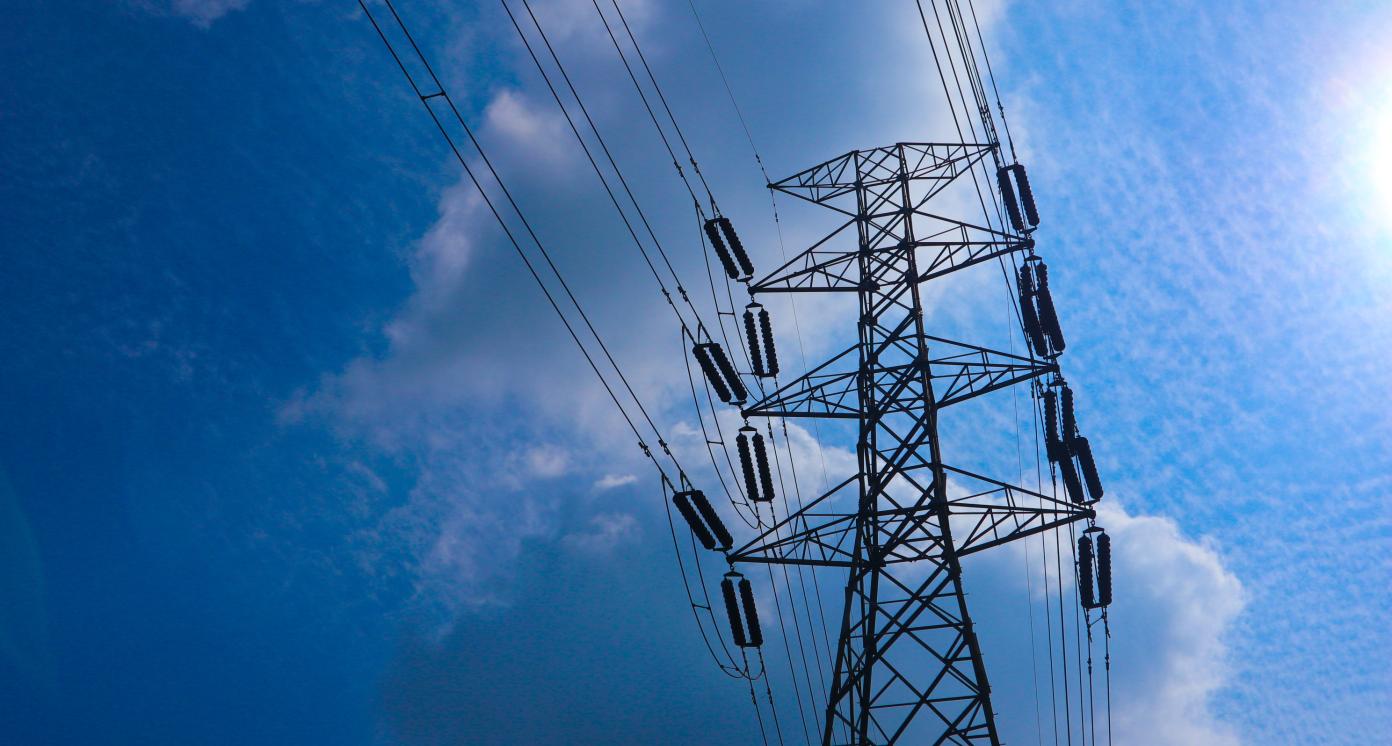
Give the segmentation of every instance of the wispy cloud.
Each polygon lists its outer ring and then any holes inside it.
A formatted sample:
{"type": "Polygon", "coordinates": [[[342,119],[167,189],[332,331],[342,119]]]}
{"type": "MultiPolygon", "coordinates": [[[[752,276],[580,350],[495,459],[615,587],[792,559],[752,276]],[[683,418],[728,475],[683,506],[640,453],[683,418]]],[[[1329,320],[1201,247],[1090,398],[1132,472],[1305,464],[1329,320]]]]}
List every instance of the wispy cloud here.
{"type": "MultiPolygon", "coordinates": [[[[562,534],[554,515],[577,491],[546,480],[579,477],[592,494],[631,484],[644,466],[633,452],[631,438],[578,358],[559,366],[554,357],[571,342],[557,334],[541,345],[528,339],[533,325],[555,324],[541,312],[519,320],[509,299],[530,290],[512,265],[483,264],[506,254],[470,187],[461,183],[441,196],[438,219],[410,259],[415,290],[385,330],[387,350],[352,361],[292,409],[329,415],[350,433],[368,433],[376,443],[424,455],[411,500],[382,529],[404,538],[423,596],[458,605],[496,602],[525,540],[540,538],[592,553],[635,538],[649,513],[600,511],[580,530],[562,534]],[[513,417],[534,420],[521,432],[492,433],[485,422],[513,417]],[[556,452],[526,454],[525,437],[555,444],[556,452]],[[486,265],[488,289],[472,283],[486,265]],[[488,485],[507,484],[507,494],[489,495],[488,485]]],[[[1112,193],[1115,178],[1162,213],[1146,224],[1146,234],[1189,246],[1184,262],[1172,256],[1140,265],[1129,252],[1111,251],[1110,235],[1069,213],[1057,220],[1075,227],[1076,246],[1043,247],[1057,262],[1062,314],[1082,341],[1069,362],[1101,444],[1113,433],[1130,432],[1098,448],[1107,471],[1136,493],[1136,467],[1123,470],[1119,454],[1146,451],[1145,474],[1168,474],[1193,464],[1166,451],[1184,442],[1180,423],[1225,416],[1224,406],[1183,383],[1189,361],[1166,352],[1196,348],[1188,334],[1206,330],[1206,314],[1227,313],[1222,322],[1241,318],[1243,300],[1195,294],[1194,272],[1215,270],[1213,257],[1197,250],[1208,238],[1176,216],[1196,195],[1146,187],[1146,178],[1166,169],[1159,145],[1133,141],[1124,147],[1070,137],[1072,129],[1046,101],[1019,95],[1011,103],[1017,130],[1057,132],[1056,161],[1040,159],[1037,182],[1054,194],[1070,194],[1065,163],[1119,163],[1086,183],[1092,194],[1112,193]],[[1161,323],[1182,297],[1214,302],[1172,324],[1161,323]],[[1126,293],[1106,293],[1085,279],[1089,272],[1115,273],[1126,293]],[[1153,425],[1134,414],[1164,399],[1171,414],[1153,425]],[[1167,360],[1165,375],[1135,374],[1154,360],[1167,360]],[[1092,340],[1141,339],[1124,352],[1092,340]],[[1086,256],[1077,245],[1105,247],[1086,256]],[[1096,350],[1117,356],[1104,365],[1096,350]]],[[[1132,743],[1232,744],[1236,735],[1215,716],[1210,699],[1232,676],[1224,644],[1245,596],[1214,547],[1187,539],[1174,522],[1138,514],[1193,504],[1212,497],[1189,482],[1165,495],[1132,500],[1133,515],[1112,507],[1105,518],[1118,542],[1118,577],[1129,581],[1115,616],[1128,637],[1119,638],[1118,733],[1132,743]]],[[[685,463],[703,463],[707,437],[691,418],[680,344],[652,344],[671,337],[667,316],[641,277],[609,270],[633,259],[623,234],[599,223],[611,208],[583,195],[595,185],[568,172],[559,176],[540,166],[556,162],[572,147],[542,92],[525,84],[498,92],[485,107],[485,142],[502,142],[514,155],[531,149],[530,169],[505,171],[547,240],[557,235],[586,302],[593,298],[602,331],[613,330],[614,349],[685,463]]],[[[828,111],[858,113],[819,143],[819,157],[835,155],[839,141],[855,134],[854,148],[927,131],[931,137],[950,132],[933,79],[914,73],[914,104],[887,113],[870,85],[864,108],[822,100],[828,111]]],[[[805,494],[854,472],[855,453],[829,445],[837,434],[788,425],[788,435],[805,494]]],[[[985,282],[999,279],[985,274],[929,289],[936,321],[972,330],[1000,328],[1000,307],[972,310],[985,282]]],[[[799,309],[811,364],[835,347],[846,310],[836,305],[802,304],[799,309]]],[[[930,65],[926,46],[898,9],[880,19],[904,48],[875,84],[892,87],[904,82],[903,58],[930,65]]],[[[814,221],[804,221],[784,211],[784,225],[790,253],[818,238],[814,221]]],[[[608,110],[600,126],[638,144],[652,138],[641,120],[616,121],[608,110]]],[[[773,262],[776,235],[752,222],[741,224],[763,262],[773,262]]],[[[1129,205],[1101,208],[1097,221],[1123,233],[1136,213],[1129,205]]],[[[793,361],[789,309],[778,311],[783,351],[793,361]]],[[[1010,418],[973,420],[981,432],[1006,433],[1010,418]]],[[[1252,352],[1260,343],[1234,338],[1226,348],[1252,352]]],[[[1205,357],[1203,364],[1235,374],[1229,363],[1205,357]]],[[[1254,279],[1248,270],[1221,265],[1218,269],[1254,279]]],[[[739,419],[730,413],[721,425],[732,433],[739,419]]],[[[698,476],[710,479],[709,467],[692,466],[698,476]]],[[[671,175],[642,174],[657,184],[671,175]]],[[[1233,281],[1220,272],[1215,287],[1233,281]]]]}
{"type": "Polygon", "coordinates": [[[638,520],[632,514],[620,513],[602,513],[591,517],[587,530],[566,535],[561,539],[564,544],[579,551],[594,554],[608,553],[625,543],[636,541],[641,537],[641,531],[638,520]]]}
{"type": "Polygon", "coordinates": [[[637,482],[637,476],[632,474],[624,474],[620,475],[610,474],[606,474],[594,483],[595,490],[608,490],[627,485],[637,482]]]}

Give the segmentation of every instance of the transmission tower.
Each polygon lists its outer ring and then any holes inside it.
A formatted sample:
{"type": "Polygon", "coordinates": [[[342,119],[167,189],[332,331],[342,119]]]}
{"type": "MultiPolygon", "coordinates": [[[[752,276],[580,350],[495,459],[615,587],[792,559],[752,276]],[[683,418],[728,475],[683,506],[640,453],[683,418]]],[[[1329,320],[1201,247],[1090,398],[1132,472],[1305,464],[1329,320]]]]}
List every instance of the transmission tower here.
{"type": "MultiPolygon", "coordinates": [[[[692,530],[691,548],[720,553],[731,568],[720,583],[737,657],[726,647],[697,561],[690,577],[674,530],[673,545],[689,604],[706,645],[726,674],[745,680],[765,744],[764,706],[780,744],[784,739],[762,649],[763,637],[751,583],[736,568],[754,564],[795,566],[828,568],[845,572],[845,593],[821,728],[802,727],[807,737],[816,729],[823,744],[999,743],[985,664],[963,593],[961,557],[1085,520],[1075,556],[1078,606],[1087,611],[1074,625],[1079,726],[1092,714],[1092,616],[1099,609],[1105,647],[1111,588],[1110,539],[1096,524],[1092,507],[1103,493],[1088,441],[1078,433],[1072,395],[1055,362],[1065,346],[1042,263],[1030,235],[1039,221],[1022,165],[1005,165],[959,3],[944,0],[987,143],[905,143],[854,152],[826,161],[768,187],[837,212],[846,219],[836,229],[757,282],[750,256],[701,177],[712,212],[708,217],[678,164],[711,248],[729,279],[760,293],[856,293],[856,343],[791,382],[781,386],[770,316],[756,299],[743,310],[744,373],[722,323],[717,342],[686,293],[528,2],[522,4],[664,263],[695,328],[678,306],[545,70],[541,71],[690,343],[713,417],[716,401],[739,406],[746,422],[734,439],[745,486],[730,494],[712,446],[728,447],[717,420],[715,440],[701,424],[715,473],[733,506],[756,535],[738,546],[709,498],[694,485],[444,87],[390,0],[384,2],[401,40],[360,0],[362,9],[490,211],[654,466],[675,510],[692,530]],[[1064,498],[1020,487],[944,463],[938,426],[941,409],[1020,383],[1028,383],[1040,416],[1051,477],[1061,479],[1064,498]],[[1025,357],[929,335],[920,291],[925,283],[991,260],[1005,267],[1007,256],[1015,270],[1025,357]],[[774,468],[783,489],[774,429],[766,427],[767,440],[747,422],[751,417],[826,418],[856,421],[857,470],[821,496],[803,505],[785,426],[782,434],[797,509],[777,522],[774,468]],[[986,226],[952,218],[952,185],[971,183],[986,226]],[[1081,630],[1087,631],[1088,701],[1082,699],[1081,630]],[[977,180],[995,169],[996,189],[977,180]],[[483,169],[460,150],[470,144],[483,169]],[[762,681],[765,705],[760,704],[754,682],[762,681]]],[[[786,571],[783,578],[811,707],[816,707],[792,586],[786,571]]],[[[1055,543],[1061,654],[1065,645],[1062,552],[1055,543]]],[[[1064,728],[1070,743],[1073,733],[1067,660],[1062,667],[1064,728]]],[[[795,666],[772,571],[775,610],[791,673],[795,666]]],[[[670,111],[666,110],[695,175],[701,173],[670,111]]],[[[543,67],[511,9],[503,5],[539,69],[543,67]]],[[[1106,703],[1110,743],[1110,653],[1105,651],[1106,703]]],[[[812,612],[803,586],[804,612],[817,662],[812,612]]],[[[717,315],[735,317],[734,305],[724,312],[710,280],[717,315]]],[[[792,681],[800,719],[804,702],[792,681]]],[[[702,409],[692,380],[693,404],[702,409]]]]}
{"type": "Polygon", "coordinates": [[[986,670],[963,590],[960,559],[964,556],[1095,516],[1086,502],[1062,500],[945,464],[937,430],[942,409],[1011,385],[1058,374],[1056,363],[934,337],[926,327],[921,292],[924,283],[1013,252],[1032,253],[1033,242],[1025,231],[1006,232],[943,217],[935,198],[992,153],[993,145],[962,143],[900,143],[841,155],[769,186],[773,189],[839,212],[846,220],[830,234],[751,287],[753,293],[854,293],[858,299],[857,340],[847,349],[743,410],[745,417],[802,417],[854,419],[858,427],[857,473],[727,555],[731,563],[769,563],[844,568],[847,574],[838,642],[822,732],[823,744],[999,743],[986,670]]]}

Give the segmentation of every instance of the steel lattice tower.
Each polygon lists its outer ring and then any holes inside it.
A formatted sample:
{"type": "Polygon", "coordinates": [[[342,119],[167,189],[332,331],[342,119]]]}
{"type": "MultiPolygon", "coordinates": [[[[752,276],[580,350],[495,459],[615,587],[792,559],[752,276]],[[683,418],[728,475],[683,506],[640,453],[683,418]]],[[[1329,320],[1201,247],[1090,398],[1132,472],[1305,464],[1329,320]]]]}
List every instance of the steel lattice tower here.
{"type": "Polygon", "coordinates": [[[926,328],[921,293],[922,283],[1000,256],[1033,248],[1031,238],[943,217],[932,200],[993,153],[990,144],[903,143],[845,154],[768,186],[843,214],[844,224],[750,288],[755,293],[854,292],[859,300],[858,338],[852,346],[744,410],[745,416],[843,418],[858,422],[858,472],[729,555],[732,563],[796,564],[847,569],[845,599],[823,732],[823,744],[999,743],[985,665],[963,594],[960,557],[1093,516],[1093,510],[944,464],[938,436],[939,411],[974,397],[1056,372],[1057,364],[930,336],[926,328]],[[854,229],[855,248],[832,248],[854,229]]]}

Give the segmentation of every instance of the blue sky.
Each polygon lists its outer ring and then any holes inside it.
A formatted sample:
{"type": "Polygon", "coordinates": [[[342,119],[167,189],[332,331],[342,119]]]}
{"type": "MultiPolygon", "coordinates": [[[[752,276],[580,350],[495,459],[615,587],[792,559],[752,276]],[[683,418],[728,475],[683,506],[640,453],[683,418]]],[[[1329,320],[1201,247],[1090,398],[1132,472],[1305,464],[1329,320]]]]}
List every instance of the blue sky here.
{"type": "MultiPolygon", "coordinates": [[[[22,744],[755,742],[747,691],[715,670],[683,605],[656,481],[353,3],[241,0],[12,3],[0,46],[0,227],[6,237],[0,379],[0,729],[22,744]]],[[[1375,3],[1123,3],[1071,1],[979,5],[1013,133],[1045,215],[1040,240],[1070,343],[1064,363],[1112,497],[1103,519],[1118,541],[1118,598],[1113,617],[1118,743],[1369,743],[1392,730],[1389,571],[1392,303],[1392,63],[1383,43],[1392,13],[1375,3]]],[[[512,188],[681,449],[700,436],[681,396],[681,343],[570,134],[495,4],[400,3],[512,188]]],[[[927,47],[911,5],[708,2],[699,5],[771,175],[777,178],[853,148],[950,136],[927,47]]],[[[763,268],[779,248],[759,172],[684,3],[624,3],[709,179],[763,268]]],[[[587,2],[535,4],[660,233],[686,272],[701,266],[689,205],[587,2]]],[[[1037,741],[1024,550],[974,562],[967,575],[1008,742],[1037,741]]],[[[947,428],[964,460],[997,470],[1016,463],[1008,397],[947,428]]],[[[1000,328],[1005,309],[968,279],[931,295],[935,319],[975,331],[1000,328]]],[[[808,358],[835,351],[841,308],[810,303],[797,307],[808,358]]],[[[793,431],[798,460],[817,476],[850,460],[836,432],[793,431]]],[[[787,250],[817,239],[824,215],[782,203],[787,250]]]]}

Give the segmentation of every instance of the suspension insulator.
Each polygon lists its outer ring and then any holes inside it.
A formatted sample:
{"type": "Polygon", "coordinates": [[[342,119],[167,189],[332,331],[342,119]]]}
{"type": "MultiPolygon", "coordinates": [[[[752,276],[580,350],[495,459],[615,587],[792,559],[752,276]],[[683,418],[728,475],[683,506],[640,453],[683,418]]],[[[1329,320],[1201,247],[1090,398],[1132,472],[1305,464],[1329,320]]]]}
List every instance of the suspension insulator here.
{"type": "Polygon", "coordinates": [[[746,490],[746,495],[752,500],[759,500],[759,481],[755,471],[752,453],[750,434],[758,435],[753,428],[745,426],[741,429],[736,439],[737,443],[737,450],[746,490]]]}
{"type": "Polygon", "coordinates": [[[1071,453],[1057,462],[1066,493],[1069,499],[1076,504],[1085,504],[1087,500],[1076,468],[1071,453]]]}
{"type": "Polygon", "coordinates": [[[673,502],[690,527],[693,533],[706,550],[726,551],[732,546],[732,537],[701,490],[689,490],[674,494],[673,502]]]}
{"type": "Polygon", "coordinates": [[[735,644],[740,647],[759,647],[763,641],[750,582],[737,573],[731,572],[720,581],[735,644]]]}
{"type": "Polygon", "coordinates": [[[1010,166],[1018,186],[1018,191],[1024,211],[1024,216],[1032,227],[1037,227],[1039,223],[1039,218],[1033,194],[1023,165],[1017,163],[1010,166]]]}
{"type": "Polygon", "coordinates": [[[728,218],[723,217],[717,218],[721,230],[739,266],[743,277],[747,278],[753,275],[754,269],[749,257],[742,243],[728,218]]]}
{"type": "Polygon", "coordinates": [[[1047,336],[1055,354],[1064,352],[1066,345],[1056,311],[1047,282],[1047,266],[1041,262],[1036,265],[1037,289],[1037,299],[1040,322],[1043,330],[1047,336]]]}
{"type": "Polygon", "coordinates": [[[1057,395],[1052,389],[1048,389],[1043,393],[1044,409],[1044,420],[1046,455],[1050,461],[1057,462],[1066,460],[1066,454],[1059,436],[1057,423],[1058,417],[1057,395]]]}
{"type": "Polygon", "coordinates": [[[741,427],[737,440],[737,449],[748,497],[752,500],[766,502],[774,499],[773,478],[770,470],[765,441],[762,435],[750,426],[741,427]]]}
{"type": "Polygon", "coordinates": [[[693,354],[719,398],[725,403],[742,403],[747,397],[747,391],[739,377],[720,346],[712,342],[694,344],[693,354]]]}
{"type": "Polygon", "coordinates": [[[696,490],[692,500],[699,514],[710,529],[716,541],[716,549],[723,551],[729,549],[733,544],[733,538],[709,501],[701,491],[696,490]]]}
{"type": "Polygon", "coordinates": [[[1031,267],[1028,262],[1019,267],[1017,274],[1017,285],[1020,296],[1032,296],[1035,290],[1033,278],[1031,272],[1031,267]]]}
{"type": "Polygon", "coordinates": [[[774,343],[774,339],[770,315],[761,305],[758,312],[759,325],[762,335],[765,366],[765,377],[775,377],[779,372],[779,365],[774,343]]]}
{"type": "Polygon", "coordinates": [[[718,219],[712,218],[704,222],[704,230],[726,273],[730,279],[739,279],[740,275],[738,267],[731,256],[730,252],[719,232],[718,219]]]}
{"type": "Polygon", "coordinates": [[[1029,274],[1029,268],[1026,264],[1019,269],[1019,302],[1022,324],[1028,343],[1038,357],[1045,357],[1049,353],[1035,307],[1032,284],[1029,274]]]}
{"type": "Polygon", "coordinates": [[[752,370],[756,376],[766,377],[765,366],[759,343],[755,315],[749,306],[743,314],[743,321],[748,351],[752,370]]]}
{"type": "Polygon", "coordinates": [[[1077,428],[1073,397],[1073,393],[1070,387],[1065,384],[1060,389],[1062,437],[1066,441],[1072,441],[1077,435],[1077,428]]]}
{"type": "Polygon", "coordinates": [[[692,492],[679,492],[673,495],[673,503],[687,522],[692,532],[705,549],[712,550],[716,547],[715,538],[700,517],[692,504],[692,492]]]}
{"type": "Polygon", "coordinates": [[[1111,545],[1110,537],[1102,532],[1097,541],[1097,548],[1098,552],[1097,563],[1098,605],[1104,607],[1109,606],[1112,600],[1111,545]]]}
{"type": "Polygon", "coordinates": [[[739,376],[719,344],[712,343],[712,357],[717,368],[723,376],[735,402],[742,402],[747,399],[748,393],[739,376]]]}
{"type": "Polygon", "coordinates": [[[729,403],[732,398],[732,393],[726,384],[723,377],[715,364],[712,349],[715,344],[707,343],[700,343],[693,346],[693,354],[711,386],[723,403],[729,403]]]}
{"type": "Polygon", "coordinates": [[[1024,225],[1013,186],[1012,186],[1008,167],[1002,167],[998,172],[998,182],[1002,198],[1012,225],[1017,232],[1024,230],[1024,225]]]}
{"type": "Polygon", "coordinates": [[[775,496],[773,478],[765,445],[765,440],[761,434],[755,433],[752,439],[753,443],[755,460],[758,471],[763,492],[759,499],[763,501],[772,501],[775,496]]]}
{"type": "Polygon", "coordinates": [[[1071,449],[1077,457],[1083,480],[1092,501],[1100,500],[1103,496],[1104,492],[1089,442],[1085,437],[1079,436],[1073,439],[1071,449]]]}
{"type": "Polygon", "coordinates": [[[1084,608],[1091,609],[1097,607],[1094,589],[1093,567],[1094,563],[1093,544],[1090,537],[1085,534],[1077,540],[1078,549],[1077,554],[1078,585],[1081,603],[1084,608]]]}

